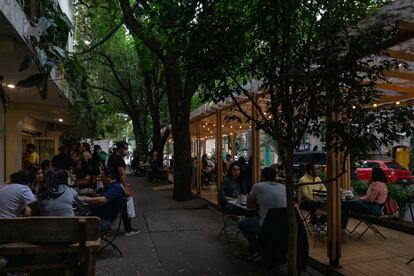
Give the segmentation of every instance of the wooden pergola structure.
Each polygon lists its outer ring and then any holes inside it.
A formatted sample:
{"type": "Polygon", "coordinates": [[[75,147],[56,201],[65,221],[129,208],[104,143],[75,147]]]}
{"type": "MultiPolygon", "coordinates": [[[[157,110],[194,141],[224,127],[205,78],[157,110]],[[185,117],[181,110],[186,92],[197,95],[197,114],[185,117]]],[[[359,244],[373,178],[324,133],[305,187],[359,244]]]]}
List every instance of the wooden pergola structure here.
{"type": "MultiPolygon", "coordinates": [[[[402,67],[397,71],[384,71],[388,82],[378,82],[377,86],[383,93],[379,101],[373,104],[374,106],[387,105],[402,105],[413,106],[414,102],[414,3],[410,0],[399,0],[385,6],[372,16],[360,23],[360,29],[369,28],[373,26],[388,31],[396,26],[400,30],[400,35],[397,39],[383,42],[382,55],[377,57],[379,62],[386,59],[395,58],[408,65],[406,69],[402,67]]],[[[252,133],[251,150],[253,161],[253,183],[257,183],[259,179],[259,166],[260,140],[259,133],[253,125],[246,121],[234,121],[223,120],[227,117],[232,116],[244,118],[241,113],[237,111],[233,102],[230,98],[217,104],[207,104],[192,112],[190,120],[192,137],[195,144],[195,153],[197,157],[197,189],[200,194],[201,178],[201,164],[202,142],[207,139],[215,138],[217,178],[218,186],[222,177],[222,162],[217,161],[221,159],[222,147],[222,135],[230,135],[231,148],[234,152],[234,137],[237,132],[244,131],[251,129],[252,133]]],[[[341,210],[341,202],[340,187],[350,189],[350,174],[345,174],[328,186],[328,233],[327,254],[329,258],[329,265],[334,267],[339,266],[339,261],[341,257],[341,228],[340,224],[341,210]]],[[[334,179],[341,167],[344,158],[348,159],[347,165],[349,170],[349,157],[332,152],[328,152],[327,166],[328,170],[328,178],[334,179]]],[[[258,105],[264,112],[266,104],[270,99],[266,92],[259,89],[261,83],[253,80],[244,88],[250,91],[251,95],[255,98],[258,105]]],[[[235,96],[237,101],[245,111],[253,115],[257,114],[257,108],[251,103],[247,97],[235,96]]]]}

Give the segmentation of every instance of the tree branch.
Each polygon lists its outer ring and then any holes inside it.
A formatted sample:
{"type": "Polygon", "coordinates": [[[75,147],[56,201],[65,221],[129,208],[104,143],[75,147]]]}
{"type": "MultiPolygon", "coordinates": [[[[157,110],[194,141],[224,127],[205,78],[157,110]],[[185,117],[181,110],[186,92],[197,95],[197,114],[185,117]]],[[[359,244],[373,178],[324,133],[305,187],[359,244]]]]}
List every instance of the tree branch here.
{"type": "MultiPolygon", "coordinates": [[[[132,17],[133,11],[133,7],[132,9],[129,3],[129,0],[119,0],[124,17],[126,25],[131,31],[133,33],[153,52],[158,56],[163,63],[167,62],[166,58],[162,52],[162,46],[160,42],[153,37],[147,37],[143,31],[145,28],[133,15],[132,17]]],[[[138,1],[134,6],[138,4],[138,1]]]]}

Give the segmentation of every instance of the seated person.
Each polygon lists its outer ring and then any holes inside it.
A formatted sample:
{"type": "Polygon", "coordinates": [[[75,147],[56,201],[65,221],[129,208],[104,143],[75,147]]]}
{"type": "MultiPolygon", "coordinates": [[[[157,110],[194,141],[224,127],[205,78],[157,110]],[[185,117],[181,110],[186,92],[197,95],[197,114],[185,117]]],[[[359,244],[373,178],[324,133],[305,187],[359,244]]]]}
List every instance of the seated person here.
{"type": "Polygon", "coordinates": [[[49,173],[44,184],[39,192],[38,196],[41,210],[41,214],[47,216],[75,216],[74,212],[74,208],[79,207],[83,204],[82,203],[77,192],[72,188],[67,186],[67,181],[68,177],[66,171],[62,170],[58,170],[49,173]]]}
{"type": "Polygon", "coordinates": [[[15,218],[21,216],[32,216],[32,209],[35,204],[37,200],[31,189],[30,190],[29,185],[35,181],[35,174],[30,170],[25,169],[18,172],[12,174],[10,177],[11,182],[7,184],[0,184],[0,218],[15,218]]]}
{"type": "Polygon", "coordinates": [[[236,209],[236,207],[228,203],[228,201],[236,199],[241,192],[241,188],[240,169],[238,163],[232,163],[229,167],[227,174],[224,178],[221,184],[219,196],[219,205],[222,211],[229,214],[234,214],[236,215],[240,213],[240,211],[236,209]]]}
{"type": "Polygon", "coordinates": [[[381,168],[373,168],[372,171],[371,183],[367,191],[366,195],[362,196],[359,200],[345,201],[343,202],[342,207],[341,225],[343,230],[345,230],[349,219],[349,211],[360,213],[369,214],[375,215],[379,213],[382,207],[386,201],[388,194],[388,190],[386,184],[387,180],[386,176],[384,172],[381,168]]]}
{"type": "Polygon", "coordinates": [[[208,185],[212,180],[212,172],[211,172],[214,167],[214,166],[210,160],[208,160],[207,154],[203,154],[201,162],[201,166],[202,182],[202,188],[206,188],[208,185]]]}
{"type": "Polygon", "coordinates": [[[311,184],[321,182],[321,179],[317,175],[316,169],[314,164],[310,163],[305,165],[305,175],[300,178],[298,184],[308,184],[299,186],[299,207],[304,210],[308,211],[310,214],[310,224],[313,231],[317,231],[317,220],[318,218],[316,214],[317,209],[321,207],[322,205],[319,199],[313,196],[313,191],[316,190],[322,191],[326,191],[326,187],[322,183],[316,184],[311,184]]]}
{"type": "Polygon", "coordinates": [[[249,242],[249,252],[250,258],[254,258],[257,254],[258,249],[257,246],[257,236],[260,232],[267,213],[270,208],[287,208],[286,189],[284,185],[276,182],[276,170],[270,167],[265,167],[261,173],[261,181],[253,186],[247,199],[247,207],[250,209],[258,209],[260,217],[249,217],[242,219],[239,223],[239,227],[242,233],[249,242]]]}
{"type": "Polygon", "coordinates": [[[159,157],[158,155],[158,151],[154,150],[150,163],[151,168],[152,172],[152,180],[159,181],[161,178],[161,173],[162,161],[159,157]]]}
{"type": "Polygon", "coordinates": [[[105,186],[105,187],[101,195],[97,197],[83,197],[83,202],[92,205],[96,205],[96,207],[92,208],[91,213],[92,216],[98,216],[100,219],[100,229],[101,233],[106,233],[110,228],[124,204],[124,197],[125,193],[123,188],[120,182],[116,179],[117,173],[114,169],[110,168],[104,170],[104,177],[102,177],[102,180],[105,186]]]}

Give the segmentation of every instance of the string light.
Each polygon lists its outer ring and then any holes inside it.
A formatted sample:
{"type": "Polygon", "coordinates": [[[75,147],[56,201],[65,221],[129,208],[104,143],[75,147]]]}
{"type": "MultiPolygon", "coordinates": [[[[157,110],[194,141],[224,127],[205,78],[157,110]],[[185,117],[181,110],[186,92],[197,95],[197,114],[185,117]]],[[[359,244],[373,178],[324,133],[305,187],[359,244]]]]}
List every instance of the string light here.
{"type": "Polygon", "coordinates": [[[356,109],[356,106],[354,105],[353,104],[352,109],[356,109]]]}
{"type": "Polygon", "coordinates": [[[400,101],[396,101],[396,105],[400,105],[400,101]]]}
{"type": "Polygon", "coordinates": [[[242,127],[243,126],[239,126],[240,130],[242,127]]]}
{"type": "Polygon", "coordinates": [[[373,105],[374,108],[378,106],[375,102],[373,105]]]}

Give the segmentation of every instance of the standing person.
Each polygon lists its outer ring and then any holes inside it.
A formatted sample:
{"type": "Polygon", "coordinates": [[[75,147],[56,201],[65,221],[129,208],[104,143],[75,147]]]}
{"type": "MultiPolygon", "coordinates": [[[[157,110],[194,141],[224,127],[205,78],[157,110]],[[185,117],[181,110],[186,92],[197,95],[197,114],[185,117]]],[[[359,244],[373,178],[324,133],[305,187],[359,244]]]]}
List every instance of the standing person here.
{"type": "Polygon", "coordinates": [[[100,175],[101,171],[104,167],[104,163],[102,162],[101,155],[102,149],[100,145],[94,145],[94,151],[92,155],[92,158],[90,162],[90,165],[92,173],[94,176],[100,175]]]}
{"type": "Polygon", "coordinates": [[[55,169],[60,169],[69,171],[71,169],[72,165],[72,160],[70,156],[67,153],[66,147],[63,145],[61,145],[58,150],[59,152],[52,160],[52,164],[55,169]]]}
{"type": "Polygon", "coordinates": [[[91,148],[89,144],[90,143],[83,142],[80,147],[81,157],[85,160],[89,162],[92,159],[91,148]]]}
{"type": "Polygon", "coordinates": [[[26,147],[26,151],[25,166],[26,168],[31,166],[34,165],[39,165],[39,156],[37,152],[35,150],[35,145],[33,144],[27,144],[26,147]]]}
{"type": "MultiPolygon", "coordinates": [[[[123,158],[128,154],[128,143],[124,141],[120,141],[116,143],[116,149],[115,153],[111,154],[108,159],[108,167],[113,169],[116,173],[116,178],[122,185],[125,191],[125,197],[132,200],[133,193],[127,181],[126,176],[126,166],[125,162],[123,158]]],[[[124,235],[127,236],[139,234],[138,230],[133,228],[131,224],[131,218],[129,218],[126,206],[126,200],[124,203],[125,205],[123,209],[122,216],[124,227],[124,235]]]]}
{"type": "Polygon", "coordinates": [[[71,157],[73,161],[74,162],[75,162],[80,159],[81,159],[81,154],[80,149],[81,145],[78,141],[77,143],[73,144],[71,153],[71,157]]]}
{"type": "Polygon", "coordinates": [[[252,156],[250,156],[248,160],[248,164],[244,166],[243,170],[241,172],[242,181],[244,190],[246,194],[250,193],[252,186],[252,156]]]}
{"type": "Polygon", "coordinates": [[[42,171],[44,176],[47,176],[49,172],[53,171],[54,169],[52,163],[52,161],[48,160],[43,160],[41,163],[40,167],[42,171]]]}
{"type": "Polygon", "coordinates": [[[224,173],[228,171],[229,168],[232,163],[232,156],[229,154],[227,154],[225,158],[225,160],[223,160],[223,171],[224,173]]]}
{"type": "Polygon", "coordinates": [[[152,156],[150,163],[152,171],[152,180],[159,181],[161,178],[161,172],[160,168],[162,167],[162,162],[160,158],[159,159],[158,151],[154,150],[152,156]]]}
{"type": "Polygon", "coordinates": [[[367,193],[358,200],[346,201],[343,202],[342,207],[341,225],[343,230],[345,230],[347,226],[349,218],[349,213],[350,211],[354,212],[374,215],[379,213],[382,207],[386,201],[388,194],[388,190],[386,185],[387,181],[387,178],[384,172],[381,168],[373,168],[372,171],[371,183],[368,188],[367,193]]]}
{"type": "Polygon", "coordinates": [[[326,187],[321,183],[321,179],[317,175],[316,169],[314,164],[310,163],[305,165],[305,174],[299,180],[298,184],[306,184],[299,187],[299,198],[300,208],[304,210],[309,211],[310,215],[310,224],[313,231],[317,231],[317,217],[316,213],[317,209],[321,207],[321,203],[318,198],[313,197],[313,190],[322,191],[326,191],[326,187]],[[311,184],[316,183],[318,184],[311,184]]]}
{"type": "Polygon", "coordinates": [[[258,234],[259,234],[267,213],[270,208],[287,208],[286,189],[284,185],[276,182],[276,170],[270,167],[265,167],[261,173],[261,181],[253,186],[248,196],[246,204],[249,209],[258,209],[260,217],[246,217],[239,222],[239,228],[249,243],[249,258],[253,259],[258,256],[257,239],[258,234]]]}
{"type": "Polygon", "coordinates": [[[27,217],[32,215],[32,208],[37,200],[35,196],[29,186],[35,179],[35,174],[30,170],[25,169],[18,172],[12,174],[10,177],[11,182],[8,184],[0,184],[0,218],[15,218],[21,216],[27,217]]]}

